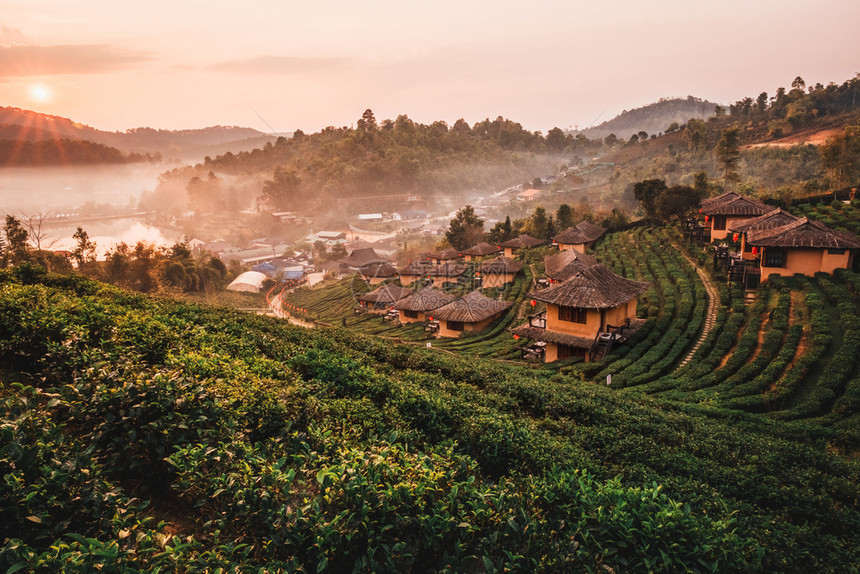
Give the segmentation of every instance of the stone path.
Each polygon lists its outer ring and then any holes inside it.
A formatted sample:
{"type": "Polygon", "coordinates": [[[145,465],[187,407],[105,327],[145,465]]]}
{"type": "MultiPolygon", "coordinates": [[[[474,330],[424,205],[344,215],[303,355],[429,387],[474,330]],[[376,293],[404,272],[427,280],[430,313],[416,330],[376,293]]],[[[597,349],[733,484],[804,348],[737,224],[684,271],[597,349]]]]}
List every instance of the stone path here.
{"type": "Polygon", "coordinates": [[[679,364],[676,371],[685,366],[694,356],[712,329],[715,323],[718,311],[718,296],[706,272],[701,269],[692,259],[679,249],[680,252],[696,270],[706,290],[708,298],[708,306],[704,326],[700,335],[690,352],[679,364]]]}

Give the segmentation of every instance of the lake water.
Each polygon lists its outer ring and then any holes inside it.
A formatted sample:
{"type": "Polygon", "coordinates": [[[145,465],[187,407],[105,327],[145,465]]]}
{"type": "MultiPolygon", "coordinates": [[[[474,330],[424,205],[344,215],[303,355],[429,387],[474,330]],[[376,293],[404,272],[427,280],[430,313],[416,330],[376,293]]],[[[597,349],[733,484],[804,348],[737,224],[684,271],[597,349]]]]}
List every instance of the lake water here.
{"type": "MultiPolygon", "coordinates": [[[[154,189],[160,174],[174,166],[159,164],[130,164],[117,166],[95,167],[23,168],[0,168],[0,217],[10,214],[20,218],[42,214],[59,215],[77,212],[82,206],[86,211],[128,213],[134,210],[142,192],[154,189]]],[[[97,241],[99,257],[110,247],[118,242],[135,243],[142,240],[162,245],[171,245],[181,238],[175,233],[153,227],[134,217],[84,221],[77,223],[46,225],[50,249],[69,249],[74,243],[72,236],[78,224],[84,228],[92,240],[97,241]]]]}

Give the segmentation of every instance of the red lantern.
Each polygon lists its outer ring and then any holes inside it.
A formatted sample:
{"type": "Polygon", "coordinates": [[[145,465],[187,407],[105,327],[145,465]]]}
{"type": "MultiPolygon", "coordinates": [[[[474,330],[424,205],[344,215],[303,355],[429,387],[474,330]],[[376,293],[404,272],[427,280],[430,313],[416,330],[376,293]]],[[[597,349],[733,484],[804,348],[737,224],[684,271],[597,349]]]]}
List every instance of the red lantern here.
{"type": "Polygon", "coordinates": [[[703,211],[703,210],[701,207],[698,212],[701,214],[703,211]]]}
{"type": "Polygon", "coordinates": [[[733,237],[733,241],[736,242],[738,241],[739,237],[738,233],[734,233],[733,237]]]}
{"type": "Polygon", "coordinates": [[[707,215],[705,215],[704,220],[706,222],[710,221],[709,220],[709,216],[707,215]]]}
{"type": "Polygon", "coordinates": [[[430,315],[429,320],[432,321],[434,320],[432,316],[431,317],[430,315]]]}
{"type": "Polygon", "coordinates": [[[514,333],[513,337],[516,341],[517,340],[519,339],[519,335],[515,334],[514,333]]]}
{"type": "Polygon", "coordinates": [[[753,246],[752,249],[752,254],[754,255],[758,254],[758,248],[755,246],[753,246]]]}
{"type": "Polygon", "coordinates": [[[533,308],[536,304],[536,302],[533,298],[530,303],[533,308]]]}

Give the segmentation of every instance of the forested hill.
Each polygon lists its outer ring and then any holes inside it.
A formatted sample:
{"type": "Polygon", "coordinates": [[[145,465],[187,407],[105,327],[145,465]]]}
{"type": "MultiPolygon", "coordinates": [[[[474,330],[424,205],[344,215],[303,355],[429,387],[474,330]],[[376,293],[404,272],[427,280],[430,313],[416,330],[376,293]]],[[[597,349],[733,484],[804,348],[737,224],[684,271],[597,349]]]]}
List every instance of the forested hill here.
{"type": "Polygon", "coordinates": [[[718,104],[690,96],[686,98],[667,98],[648,105],[630,110],[626,110],[614,118],[580,132],[590,139],[600,139],[612,134],[621,139],[627,140],[631,135],[644,131],[649,135],[663,133],[667,127],[673,124],[679,125],[684,124],[691,118],[706,119],[714,114],[715,108],[718,104]]]}
{"type": "Polygon", "coordinates": [[[268,141],[274,141],[274,137],[250,128],[230,126],[216,126],[199,129],[177,130],[161,130],[143,127],[131,129],[121,132],[112,132],[100,130],[63,117],[44,114],[12,107],[0,107],[0,131],[4,138],[19,141],[36,141],[65,139],[89,141],[103,145],[117,148],[127,153],[160,153],[166,157],[202,157],[206,153],[211,153],[237,146],[243,149],[249,149],[255,145],[262,146],[268,141]]]}
{"type": "Polygon", "coordinates": [[[759,416],[630,396],[553,371],[494,363],[347,333],[340,329],[303,330],[274,319],[135,295],[78,277],[51,275],[25,265],[0,272],[0,396],[3,436],[9,448],[0,449],[0,571],[176,570],[186,572],[223,571],[365,571],[692,572],[846,572],[860,563],[860,511],[858,507],[858,462],[831,451],[826,438],[797,423],[775,422],[759,416]]]}
{"type": "Polygon", "coordinates": [[[204,175],[209,171],[231,174],[262,174],[269,179],[263,187],[263,194],[279,208],[300,209],[322,198],[330,205],[333,197],[377,196],[395,194],[430,194],[479,189],[495,190],[555,172],[560,162],[602,145],[582,138],[576,139],[556,127],[546,135],[524,129],[519,123],[499,117],[494,120],[486,119],[471,126],[462,119],[449,126],[441,120],[428,125],[414,122],[403,114],[394,120],[377,121],[371,110],[366,110],[355,127],[330,127],[313,134],[295,133],[292,138],[279,138],[277,142],[252,151],[207,158],[201,166],[166,174],[165,180],[178,180],[183,187],[191,177],[204,175]]]}
{"type": "Polygon", "coordinates": [[[135,153],[125,154],[115,148],[84,140],[55,139],[36,141],[21,141],[0,139],[0,167],[34,167],[117,164],[160,160],[160,155],[140,154],[135,153]]]}

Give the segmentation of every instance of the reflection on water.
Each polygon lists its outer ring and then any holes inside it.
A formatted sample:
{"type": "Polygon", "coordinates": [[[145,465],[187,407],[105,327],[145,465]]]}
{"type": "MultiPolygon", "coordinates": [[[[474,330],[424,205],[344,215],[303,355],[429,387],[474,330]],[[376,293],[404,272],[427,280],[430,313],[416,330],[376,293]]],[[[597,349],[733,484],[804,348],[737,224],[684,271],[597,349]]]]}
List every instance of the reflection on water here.
{"type": "MultiPolygon", "coordinates": [[[[155,188],[159,175],[171,167],[163,164],[129,164],[120,166],[36,168],[0,168],[0,219],[9,214],[22,218],[43,214],[55,215],[79,212],[84,206],[84,215],[95,206],[103,213],[127,213],[135,210],[141,193],[155,188]]],[[[161,245],[171,245],[181,239],[178,233],[158,229],[132,217],[64,224],[52,224],[46,227],[47,240],[41,246],[51,249],[71,249],[75,243],[72,236],[79,224],[97,244],[99,257],[116,243],[123,242],[133,245],[141,240],[161,245]]]]}
{"type": "MultiPolygon", "coordinates": [[[[161,246],[170,246],[183,239],[179,233],[156,228],[139,220],[128,218],[106,221],[86,222],[79,225],[87,232],[91,241],[96,242],[98,258],[102,258],[106,252],[117,243],[124,242],[132,246],[139,241],[145,241],[161,246]]],[[[77,226],[49,226],[47,230],[48,241],[51,245],[50,250],[72,250],[77,242],[72,237],[76,230],[77,226]]]]}

